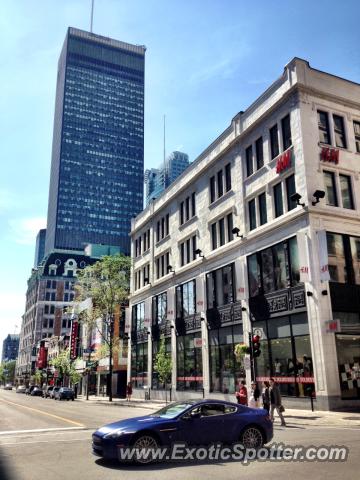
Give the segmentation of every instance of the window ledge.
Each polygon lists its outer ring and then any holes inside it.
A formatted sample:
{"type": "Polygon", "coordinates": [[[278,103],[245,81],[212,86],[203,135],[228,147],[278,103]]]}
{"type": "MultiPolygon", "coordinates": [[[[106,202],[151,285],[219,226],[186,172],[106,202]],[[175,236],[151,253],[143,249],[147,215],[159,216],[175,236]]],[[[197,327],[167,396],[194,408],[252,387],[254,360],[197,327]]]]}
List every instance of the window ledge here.
{"type": "Polygon", "coordinates": [[[183,223],[184,224],[179,225],[179,229],[180,231],[184,229],[189,225],[191,225],[193,222],[198,220],[198,216],[196,215],[194,215],[194,216],[190,218],[190,219],[183,223]]]}
{"type": "Polygon", "coordinates": [[[167,236],[158,241],[155,245],[156,248],[160,247],[163,244],[171,238],[171,236],[169,233],[167,236]]]}
{"type": "Polygon", "coordinates": [[[234,195],[235,193],[233,189],[231,189],[213,202],[209,205],[209,208],[210,210],[214,208],[220,204],[227,199],[234,195]]]}
{"type": "Polygon", "coordinates": [[[264,164],[264,165],[255,171],[250,175],[244,178],[244,184],[249,183],[259,176],[260,176],[267,171],[266,164],[264,164]]]}

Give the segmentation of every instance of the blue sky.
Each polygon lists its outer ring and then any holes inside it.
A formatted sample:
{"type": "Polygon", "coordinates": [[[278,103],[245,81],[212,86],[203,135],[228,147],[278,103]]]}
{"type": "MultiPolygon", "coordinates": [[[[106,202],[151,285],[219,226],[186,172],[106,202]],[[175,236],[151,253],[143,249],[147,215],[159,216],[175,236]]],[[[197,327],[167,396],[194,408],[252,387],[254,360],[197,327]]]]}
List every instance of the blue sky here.
{"type": "MultiPolygon", "coordinates": [[[[128,42],[146,45],[145,136],[145,167],[157,167],[163,158],[162,117],[167,116],[166,152],[178,149],[188,153],[192,161],[224,130],[238,111],[246,109],[282,72],[285,65],[295,56],[308,59],[312,66],[360,83],[360,32],[359,28],[360,4],[358,0],[299,1],[271,0],[251,1],[239,0],[127,0],[95,0],[94,32],[128,42]]],[[[35,237],[38,229],[45,226],[48,196],[55,89],[58,58],[68,25],[89,30],[91,0],[1,0],[0,5],[0,157],[1,165],[0,188],[0,241],[1,263],[0,288],[0,350],[5,336],[21,326],[21,316],[24,312],[26,283],[33,265],[35,237]]]]}

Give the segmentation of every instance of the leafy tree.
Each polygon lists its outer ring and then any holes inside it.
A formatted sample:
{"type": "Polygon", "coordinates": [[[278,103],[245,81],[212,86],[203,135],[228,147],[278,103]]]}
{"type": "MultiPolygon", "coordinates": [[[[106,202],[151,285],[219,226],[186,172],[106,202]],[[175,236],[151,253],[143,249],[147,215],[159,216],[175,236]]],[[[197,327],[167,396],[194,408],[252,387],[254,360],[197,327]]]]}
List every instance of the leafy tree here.
{"type": "Polygon", "coordinates": [[[78,273],[78,281],[76,287],[78,308],[81,302],[90,298],[92,301],[92,307],[82,311],[78,317],[90,335],[92,330],[96,329],[100,335],[104,346],[100,350],[101,355],[108,351],[109,363],[109,401],[112,402],[112,379],[113,365],[112,360],[113,354],[118,348],[118,344],[114,339],[114,316],[118,313],[121,306],[127,302],[129,293],[131,261],[130,257],[121,254],[113,256],[105,256],[93,265],[87,267],[78,273]]]}
{"type": "Polygon", "coordinates": [[[36,370],[34,375],[31,376],[31,380],[33,384],[41,386],[43,381],[43,374],[41,370],[36,370]]]}
{"type": "Polygon", "coordinates": [[[166,388],[166,384],[170,382],[172,370],[172,362],[171,355],[166,351],[165,344],[165,340],[162,336],[160,340],[159,350],[156,356],[154,364],[154,371],[158,373],[159,381],[164,384],[165,389],[166,388]]]}
{"type": "Polygon", "coordinates": [[[13,383],[15,379],[15,373],[16,361],[12,360],[7,362],[3,362],[0,366],[0,381],[4,382],[5,383],[13,383]]]}
{"type": "Polygon", "coordinates": [[[68,348],[60,352],[58,356],[52,359],[49,363],[54,367],[55,367],[59,374],[62,379],[65,377],[69,377],[72,384],[78,383],[80,381],[81,375],[76,371],[74,366],[70,359],[70,352],[69,348],[68,348]]]}

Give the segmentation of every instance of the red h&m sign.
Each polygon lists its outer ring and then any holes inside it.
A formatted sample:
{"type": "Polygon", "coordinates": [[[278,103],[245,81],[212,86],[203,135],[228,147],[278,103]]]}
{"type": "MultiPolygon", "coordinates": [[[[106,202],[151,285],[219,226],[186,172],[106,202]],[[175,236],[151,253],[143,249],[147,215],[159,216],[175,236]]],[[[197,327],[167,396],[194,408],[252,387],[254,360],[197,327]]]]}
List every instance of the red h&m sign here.
{"type": "Polygon", "coordinates": [[[47,354],[48,352],[46,347],[44,346],[40,346],[38,358],[37,363],[37,368],[39,369],[43,369],[47,367],[47,354]]]}
{"type": "Polygon", "coordinates": [[[291,150],[289,149],[282,154],[277,161],[276,166],[276,173],[281,173],[285,170],[291,166],[291,150]]]}
{"type": "Polygon", "coordinates": [[[339,162],[339,150],[327,147],[322,147],[320,157],[322,161],[338,164],[339,162]]]}
{"type": "Polygon", "coordinates": [[[77,355],[77,344],[78,332],[79,328],[78,321],[73,320],[72,322],[71,337],[70,352],[70,356],[71,360],[72,360],[76,359],[77,355]]]}

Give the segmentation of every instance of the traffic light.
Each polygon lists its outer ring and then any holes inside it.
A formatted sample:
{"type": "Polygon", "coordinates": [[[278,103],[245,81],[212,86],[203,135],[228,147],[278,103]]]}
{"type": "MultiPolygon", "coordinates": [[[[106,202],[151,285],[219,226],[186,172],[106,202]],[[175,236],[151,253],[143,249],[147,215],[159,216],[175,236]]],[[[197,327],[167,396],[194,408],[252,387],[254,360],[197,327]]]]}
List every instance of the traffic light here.
{"type": "Polygon", "coordinates": [[[260,344],[260,336],[258,335],[254,335],[252,338],[252,352],[253,358],[255,358],[259,357],[261,353],[260,344]]]}

